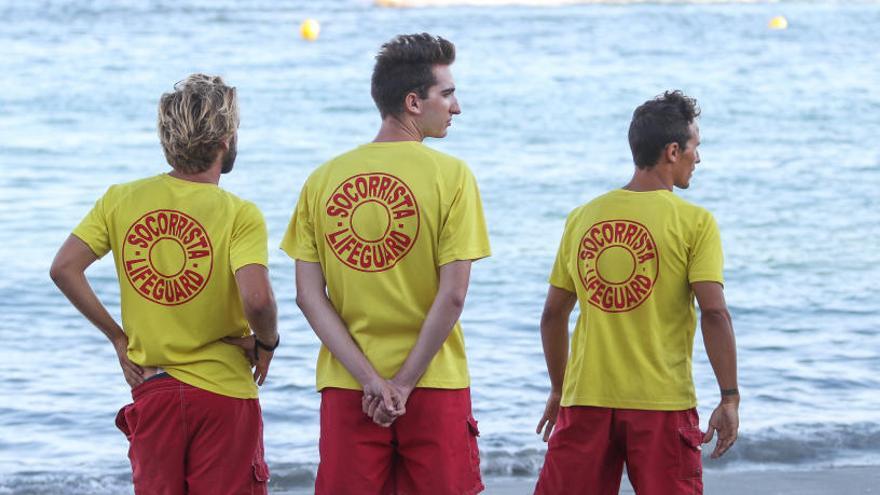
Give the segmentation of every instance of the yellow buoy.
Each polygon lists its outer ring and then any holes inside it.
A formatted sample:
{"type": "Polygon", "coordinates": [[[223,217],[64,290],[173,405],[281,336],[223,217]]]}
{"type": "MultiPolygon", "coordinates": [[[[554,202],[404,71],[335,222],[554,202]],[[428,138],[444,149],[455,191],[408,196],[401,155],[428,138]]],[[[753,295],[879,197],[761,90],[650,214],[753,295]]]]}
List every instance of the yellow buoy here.
{"type": "Polygon", "coordinates": [[[311,19],[307,19],[303,21],[300,27],[300,33],[302,38],[309,41],[315,41],[319,37],[320,31],[320,25],[317,20],[311,19]]]}
{"type": "Polygon", "coordinates": [[[787,29],[788,25],[787,19],[783,16],[775,16],[769,21],[768,26],[770,29],[777,30],[782,30],[787,29]]]}

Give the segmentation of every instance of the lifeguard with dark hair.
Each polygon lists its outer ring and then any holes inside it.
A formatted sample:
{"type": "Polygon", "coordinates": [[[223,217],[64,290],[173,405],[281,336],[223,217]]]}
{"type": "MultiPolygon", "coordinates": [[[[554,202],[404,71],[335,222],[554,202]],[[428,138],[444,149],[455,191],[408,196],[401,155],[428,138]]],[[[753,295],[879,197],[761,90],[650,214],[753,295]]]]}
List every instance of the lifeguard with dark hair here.
{"type": "Polygon", "coordinates": [[[696,120],[700,112],[695,100],[673,90],[638,106],[633,115],[628,134],[636,171],[629,183],[571,211],[549,279],[550,285],[541,322],[541,334],[552,389],[536,431],[550,444],[537,485],[536,494],[618,495],[624,464],[636,493],[667,495],[702,494],[701,444],[710,441],[717,430],[719,438],[711,457],[721,456],[735,443],[739,419],[735,340],[731,319],[723,296],[723,258],[718,227],[711,213],[674,195],[673,188],[687,188],[699,158],[700,135],[696,120]],[[705,435],[699,428],[691,362],[696,324],[695,297],[700,306],[703,340],[720,388],[720,402],[711,415],[705,435]],[[576,303],[580,310],[569,353],[568,321],[576,303]]]}
{"type": "Polygon", "coordinates": [[[473,494],[482,490],[477,443],[477,424],[472,415],[463,331],[459,322],[468,288],[471,262],[491,254],[477,182],[465,162],[423,145],[424,138],[444,138],[454,116],[461,112],[450,68],[455,56],[454,46],[448,40],[425,33],[399,36],[384,45],[376,58],[371,90],[383,121],[375,140],[330,160],[315,170],[303,186],[281,248],[296,261],[297,303],[322,343],[317,365],[317,387],[321,394],[320,461],[315,489],[317,494],[473,494]]]}

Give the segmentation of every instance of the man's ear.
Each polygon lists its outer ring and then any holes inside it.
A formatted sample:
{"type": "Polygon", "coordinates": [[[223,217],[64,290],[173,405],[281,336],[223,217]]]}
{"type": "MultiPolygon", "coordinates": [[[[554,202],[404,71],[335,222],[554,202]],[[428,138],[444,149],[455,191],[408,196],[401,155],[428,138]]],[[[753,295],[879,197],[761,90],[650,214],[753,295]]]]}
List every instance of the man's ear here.
{"type": "Polygon", "coordinates": [[[230,137],[220,142],[218,146],[220,152],[224,153],[229,151],[232,138],[232,136],[230,136],[230,137]]]}
{"type": "Polygon", "coordinates": [[[672,162],[677,162],[681,151],[678,142],[673,142],[666,145],[664,149],[664,154],[667,161],[672,162]]]}
{"type": "Polygon", "coordinates": [[[405,96],[404,105],[404,110],[410,113],[418,115],[421,114],[421,99],[418,94],[414,92],[410,92],[405,96]]]}

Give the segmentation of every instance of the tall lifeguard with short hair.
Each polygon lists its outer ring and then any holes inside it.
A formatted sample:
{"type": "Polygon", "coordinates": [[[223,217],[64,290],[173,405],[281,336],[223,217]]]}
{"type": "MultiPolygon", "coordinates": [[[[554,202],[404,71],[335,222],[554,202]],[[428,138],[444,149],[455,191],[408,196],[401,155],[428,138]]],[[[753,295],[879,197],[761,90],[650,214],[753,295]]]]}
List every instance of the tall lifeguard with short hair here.
{"type": "Polygon", "coordinates": [[[194,73],[160,98],[158,132],[171,172],[109,188],[60,248],[51,268],[51,277],[76,308],[111,340],[135,402],[120,410],[115,423],[129,438],[134,487],[137,493],[189,494],[267,493],[268,472],[263,455],[262,423],[257,384],[262,384],[279,339],[276,329],[276,308],[267,270],[267,234],[263,217],[255,205],[217,187],[221,174],[231,172],[236,156],[236,140],[239,116],[236,92],[219,77],[194,73]],[[122,325],[116,323],[93,292],[84,274],[90,264],[112,251],[120,286],[122,325]]]}
{"type": "Polygon", "coordinates": [[[476,439],[477,425],[471,413],[469,381],[462,328],[458,322],[467,292],[472,261],[489,256],[490,250],[479,192],[474,176],[463,161],[421,144],[426,137],[442,138],[460,110],[450,69],[455,57],[454,45],[447,40],[427,34],[400,35],[384,45],[377,57],[372,79],[372,95],[383,120],[376,140],[339,156],[317,168],[306,181],[281,246],[296,262],[297,302],[322,343],[317,366],[317,387],[322,392],[320,455],[316,494],[402,493],[443,494],[478,493],[482,488],[476,439]]]}

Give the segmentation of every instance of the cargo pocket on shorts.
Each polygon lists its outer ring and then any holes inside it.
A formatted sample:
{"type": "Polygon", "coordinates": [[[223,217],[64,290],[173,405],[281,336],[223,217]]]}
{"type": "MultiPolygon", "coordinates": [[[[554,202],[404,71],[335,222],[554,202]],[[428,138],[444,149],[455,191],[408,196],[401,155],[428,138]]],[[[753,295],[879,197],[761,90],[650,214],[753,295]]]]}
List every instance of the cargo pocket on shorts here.
{"type": "Polygon", "coordinates": [[[467,417],[468,437],[468,442],[471,468],[475,483],[481,484],[480,463],[480,458],[477,438],[480,435],[478,427],[478,422],[471,416],[467,417]]]}
{"type": "Polygon", "coordinates": [[[132,403],[121,408],[118,412],[115,419],[115,423],[117,427],[126,437],[131,442],[133,435],[136,425],[136,416],[134,412],[134,404],[132,403]]]}
{"type": "Polygon", "coordinates": [[[268,493],[267,484],[270,478],[270,472],[268,466],[261,456],[259,458],[254,460],[252,464],[254,481],[253,484],[252,494],[259,495],[263,495],[268,493]]]}
{"type": "Polygon", "coordinates": [[[702,472],[702,460],[701,458],[703,434],[698,427],[680,427],[679,432],[679,478],[684,480],[701,478],[702,472]]]}

